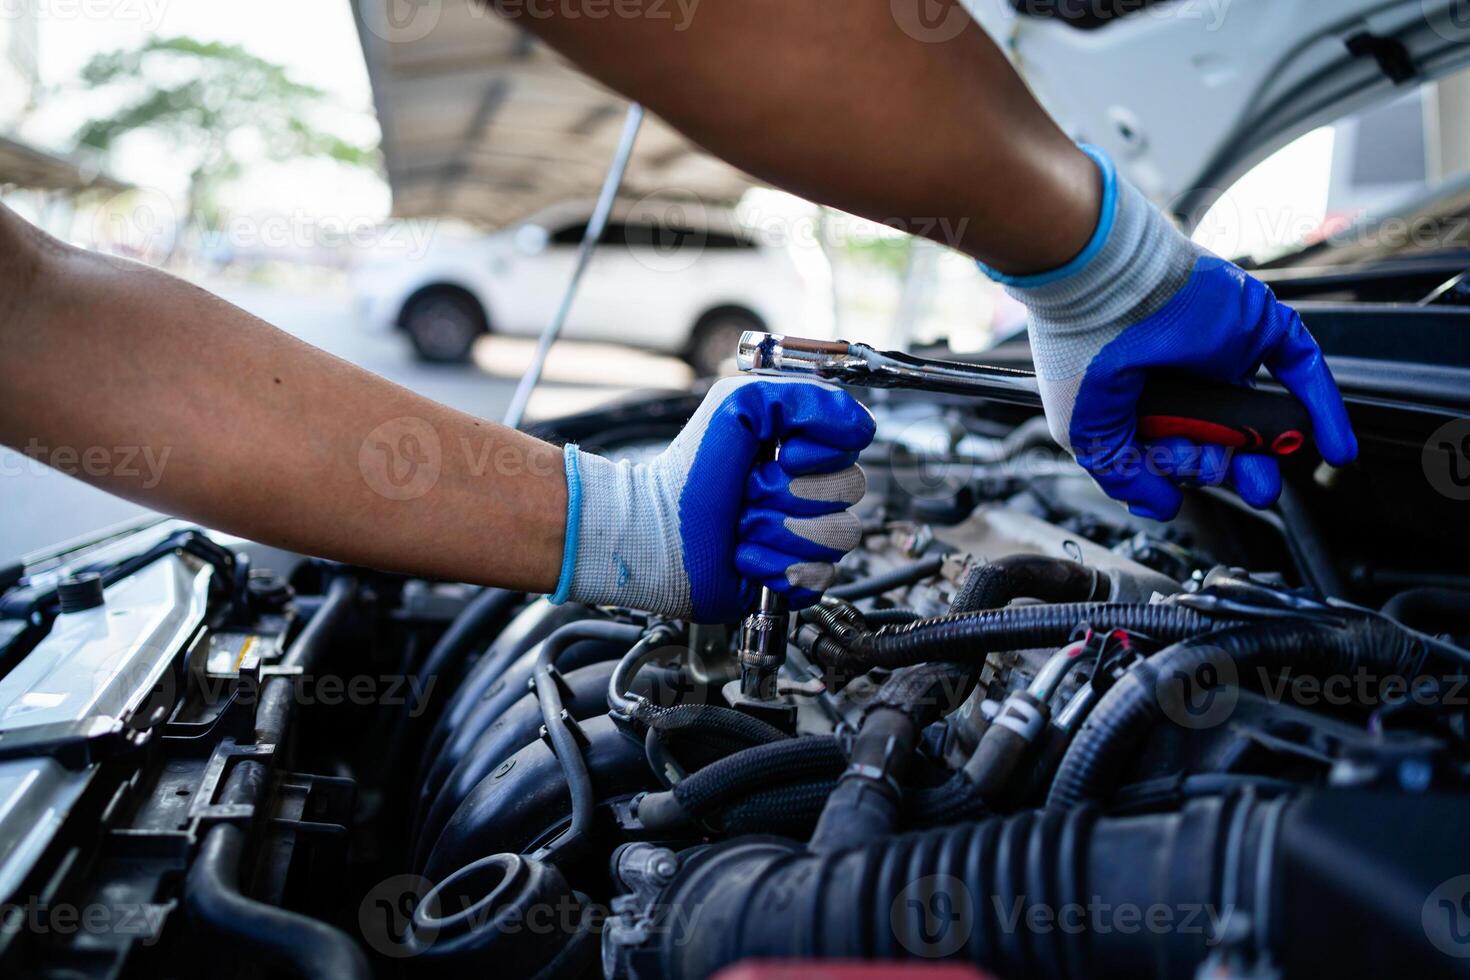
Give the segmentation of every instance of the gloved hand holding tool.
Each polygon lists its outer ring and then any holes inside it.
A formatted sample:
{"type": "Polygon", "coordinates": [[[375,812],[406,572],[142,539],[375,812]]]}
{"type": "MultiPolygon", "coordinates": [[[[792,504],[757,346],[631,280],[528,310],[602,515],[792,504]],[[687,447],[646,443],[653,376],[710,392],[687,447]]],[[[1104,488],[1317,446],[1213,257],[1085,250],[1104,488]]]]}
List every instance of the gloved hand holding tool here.
{"type": "Polygon", "coordinates": [[[1308,411],[1317,447],[1326,463],[1342,467],[1356,458],[1358,446],[1341,397],[1321,351],[1295,312],[1277,301],[1267,285],[1189,241],[1131,185],[1119,178],[1110,159],[1098,150],[1083,147],[1102,172],[1104,190],[1100,221],[1086,249],[1064,267],[1035,276],[1013,277],[989,273],[1031,312],[1030,338],[1042,397],[1053,434],[1110,496],[1125,503],[1135,515],[1164,521],[1176,516],[1183,501],[1178,482],[1216,484],[1228,478],[1244,501],[1259,508],[1271,505],[1281,493],[1281,474],[1275,457],[1293,446],[1239,437],[1208,423],[1220,392],[1201,398],[1199,410],[1181,417],[1153,416],[1153,425],[1139,427],[1140,403],[1150,373],[1167,371],[1235,386],[1250,386],[1263,364],[1308,411]]]}
{"type": "Polygon", "coordinates": [[[813,603],[835,577],[834,563],[859,543],[860,523],[848,509],[862,498],[866,483],[855,461],[874,436],[874,422],[867,410],[847,393],[809,381],[726,379],[715,384],[687,426],[660,457],[645,464],[615,463],[568,446],[564,452],[570,504],[562,572],[554,600],[626,606],[707,623],[736,622],[755,605],[761,588],[787,598],[794,609],[813,603]],[[779,444],[779,457],[760,462],[760,457],[779,444]]]}
{"type": "Polygon", "coordinates": [[[1181,485],[1231,483],[1246,502],[1260,509],[1272,505],[1282,492],[1278,459],[1300,451],[1311,433],[1324,460],[1340,467],[1357,457],[1357,442],[1323,354],[1294,311],[1278,302],[1267,286],[1188,241],[1135,190],[1117,177],[1105,155],[1089,149],[1106,182],[1102,218],[1089,246],[1066,266],[1051,273],[1017,279],[990,271],[1031,313],[1030,337],[1037,374],[874,350],[863,345],[746,333],[737,357],[741,369],[758,374],[801,375],[855,386],[940,391],[1045,408],[1054,437],[1108,493],[1140,517],[1170,521],[1182,506],[1181,485]],[[1295,398],[1256,391],[1252,382],[1263,364],[1295,398]]]}

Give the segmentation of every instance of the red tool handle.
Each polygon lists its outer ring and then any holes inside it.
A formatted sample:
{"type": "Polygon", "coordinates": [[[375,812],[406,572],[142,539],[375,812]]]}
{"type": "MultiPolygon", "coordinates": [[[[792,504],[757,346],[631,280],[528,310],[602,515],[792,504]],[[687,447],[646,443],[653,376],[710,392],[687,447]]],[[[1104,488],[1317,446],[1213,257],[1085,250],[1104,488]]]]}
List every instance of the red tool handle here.
{"type": "Polygon", "coordinates": [[[1221,445],[1248,452],[1288,457],[1306,447],[1311,435],[1310,418],[1304,406],[1288,394],[1229,385],[1183,375],[1163,374],[1150,377],[1139,405],[1139,433],[1145,441],[1180,436],[1196,442],[1221,445]]]}

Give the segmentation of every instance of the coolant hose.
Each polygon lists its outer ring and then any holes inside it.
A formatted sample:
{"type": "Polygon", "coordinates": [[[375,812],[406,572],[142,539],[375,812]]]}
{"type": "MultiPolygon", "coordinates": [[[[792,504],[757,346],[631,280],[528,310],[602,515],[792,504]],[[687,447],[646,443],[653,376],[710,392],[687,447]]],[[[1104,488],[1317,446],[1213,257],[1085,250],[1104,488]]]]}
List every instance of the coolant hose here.
{"type": "Polygon", "coordinates": [[[938,662],[917,665],[896,671],[882,685],[864,713],[848,755],[848,765],[823,810],[810,844],[813,851],[828,852],[858,846],[887,836],[895,829],[903,796],[901,786],[923,727],[965,701],[975,667],[938,662]]]}
{"type": "Polygon", "coordinates": [[[966,576],[951,605],[952,614],[1000,608],[1019,598],[1030,598],[1052,603],[1070,603],[1106,600],[1111,589],[1107,578],[1094,569],[1073,561],[1042,555],[1014,554],[975,566],[966,576]]]}
{"type": "MultiPolygon", "coordinates": [[[[245,958],[257,958],[306,978],[325,976],[370,980],[372,972],[360,947],[349,935],[330,924],[247,897],[240,891],[241,863],[247,835],[241,827],[221,822],[208,830],[188,874],[183,896],[190,919],[209,933],[210,939],[235,949],[245,958]]],[[[325,600],[282,658],[282,663],[309,672],[315,668],[356,597],[357,580],[341,575],[330,582],[325,600]]],[[[263,684],[255,716],[256,744],[272,744],[280,754],[295,703],[292,677],[276,675],[263,684]]],[[[262,807],[270,778],[268,764],[248,757],[237,762],[220,789],[218,803],[262,807]]]]}
{"type": "Polygon", "coordinates": [[[1066,643],[1079,625],[1085,623],[1095,630],[1123,630],[1143,634],[1162,644],[1174,643],[1209,630],[1235,625],[1237,621],[1216,620],[1193,610],[1165,604],[1140,605],[1128,604],[1078,603],[1074,604],[1020,606],[942,617],[884,629],[852,638],[840,652],[830,645],[813,648],[817,656],[832,659],[824,665],[842,674],[855,675],[877,667],[895,669],[935,660],[976,663],[992,652],[1057,647],[1066,643]]]}
{"type": "MultiPolygon", "coordinates": [[[[247,960],[259,960],[303,978],[331,977],[346,980],[371,980],[373,973],[363,952],[350,936],[330,924],[248,898],[239,891],[240,864],[245,843],[245,830],[229,824],[217,824],[207,832],[191,867],[183,893],[190,918],[210,929],[212,942],[224,941],[223,949],[231,949],[247,960]]],[[[223,952],[221,946],[211,946],[215,953],[223,952]]]]}
{"type": "MultiPolygon", "coordinates": [[[[309,675],[324,653],[326,647],[351,609],[357,590],[357,580],[346,576],[338,576],[329,583],[324,600],[282,657],[278,666],[285,668],[299,668],[302,674],[309,675]]],[[[257,743],[278,745],[284,741],[297,702],[296,689],[297,678],[287,673],[268,676],[260,683],[254,721],[254,736],[257,743]]]]}
{"type": "Polygon", "coordinates": [[[1352,676],[1359,667],[1411,680],[1420,674],[1426,648],[1394,623],[1375,616],[1362,616],[1339,625],[1309,621],[1274,621],[1240,626],[1180,642],[1130,669],[1098,702],[1063,757],[1046,802],[1049,808],[1067,808],[1086,801],[1106,799],[1154,725],[1173,711],[1190,712],[1192,699],[1202,694],[1213,699],[1215,689],[1249,683],[1256,686],[1283,668],[1324,681],[1331,676],[1352,676]]]}
{"type": "Polygon", "coordinates": [[[646,827],[657,830],[681,827],[726,805],[777,784],[803,782],[835,777],[843,768],[846,759],[836,736],[808,736],[763,744],[732,754],[697,771],[670,790],[647,794],[639,800],[637,814],[646,827]]]}

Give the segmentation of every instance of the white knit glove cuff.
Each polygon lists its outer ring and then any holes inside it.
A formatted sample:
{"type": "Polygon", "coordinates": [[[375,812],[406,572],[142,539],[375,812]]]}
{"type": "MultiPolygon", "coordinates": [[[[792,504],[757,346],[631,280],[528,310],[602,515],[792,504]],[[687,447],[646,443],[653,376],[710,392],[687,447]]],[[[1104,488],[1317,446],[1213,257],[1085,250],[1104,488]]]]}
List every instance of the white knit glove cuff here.
{"type": "Polygon", "coordinates": [[[569,499],[568,521],[577,525],[569,528],[568,539],[577,545],[564,556],[560,581],[552,601],[628,607],[670,616],[687,614],[691,601],[689,585],[684,574],[682,549],[679,535],[677,495],[665,492],[656,468],[648,464],[616,463],[568,445],[564,453],[569,499]]]}
{"type": "Polygon", "coordinates": [[[1136,188],[1118,176],[1110,159],[1099,150],[1085,146],[1081,149],[1099,166],[1105,187],[1097,230],[1081,254],[1059,270],[1032,276],[1013,277],[986,270],[1013,298],[1027,307],[1030,318],[1029,334],[1033,357],[1053,436],[1065,448],[1070,449],[1071,410],[1087,368],[1101,350],[1128,328],[1163,308],[1188,281],[1198,259],[1206,253],[1183,236],[1136,188]]]}

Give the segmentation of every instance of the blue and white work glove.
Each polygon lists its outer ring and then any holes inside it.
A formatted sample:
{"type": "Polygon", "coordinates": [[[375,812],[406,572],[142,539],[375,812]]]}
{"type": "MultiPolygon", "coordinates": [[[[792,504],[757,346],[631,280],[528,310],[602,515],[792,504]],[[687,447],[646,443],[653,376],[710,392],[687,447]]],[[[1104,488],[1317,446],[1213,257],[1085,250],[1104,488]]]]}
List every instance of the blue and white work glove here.
{"type": "Polygon", "coordinates": [[[1277,301],[1267,285],[1189,241],[1133,187],[1118,177],[1110,159],[1095,148],[1082,147],[1103,172],[1104,192],[1099,226],[1083,252],[1063,268],[1031,277],[1010,277],[986,270],[1030,311],[1030,339],[1046,412],[1054,438],[1076,458],[1108,495],[1125,503],[1136,516],[1170,521],[1183,504],[1179,484],[1220,484],[1228,478],[1244,501],[1261,509],[1274,503],[1282,489],[1277,459],[1173,438],[1142,446],[1137,431],[1137,405],[1148,371],[1164,368],[1238,385],[1251,385],[1262,364],[1306,407],[1311,417],[1318,449],[1326,462],[1339,467],[1354,460],[1359,449],[1340,395],[1320,349],[1295,312],[1277,301]]]}
{"type": "Polygon", "coordinates": [[[552,601],[624,606],[703,623],[734,623],[750,610],[762,585],[788,596],[794,609],[813,603],[835,577],[835,563],[860,542],[860,520],[848,509],[864,496],[865,480],[856,458],[874,437],[875,424],[866,408],[845,392],[807,381],[729,378],[716,383],[686,427],[659,457],[645,464],[614,463],[569,445],[564,451],[570,503],[561,578],[552,601]],[[767,447],[780,444],[778,460],[758,463],[767,447]]]}

